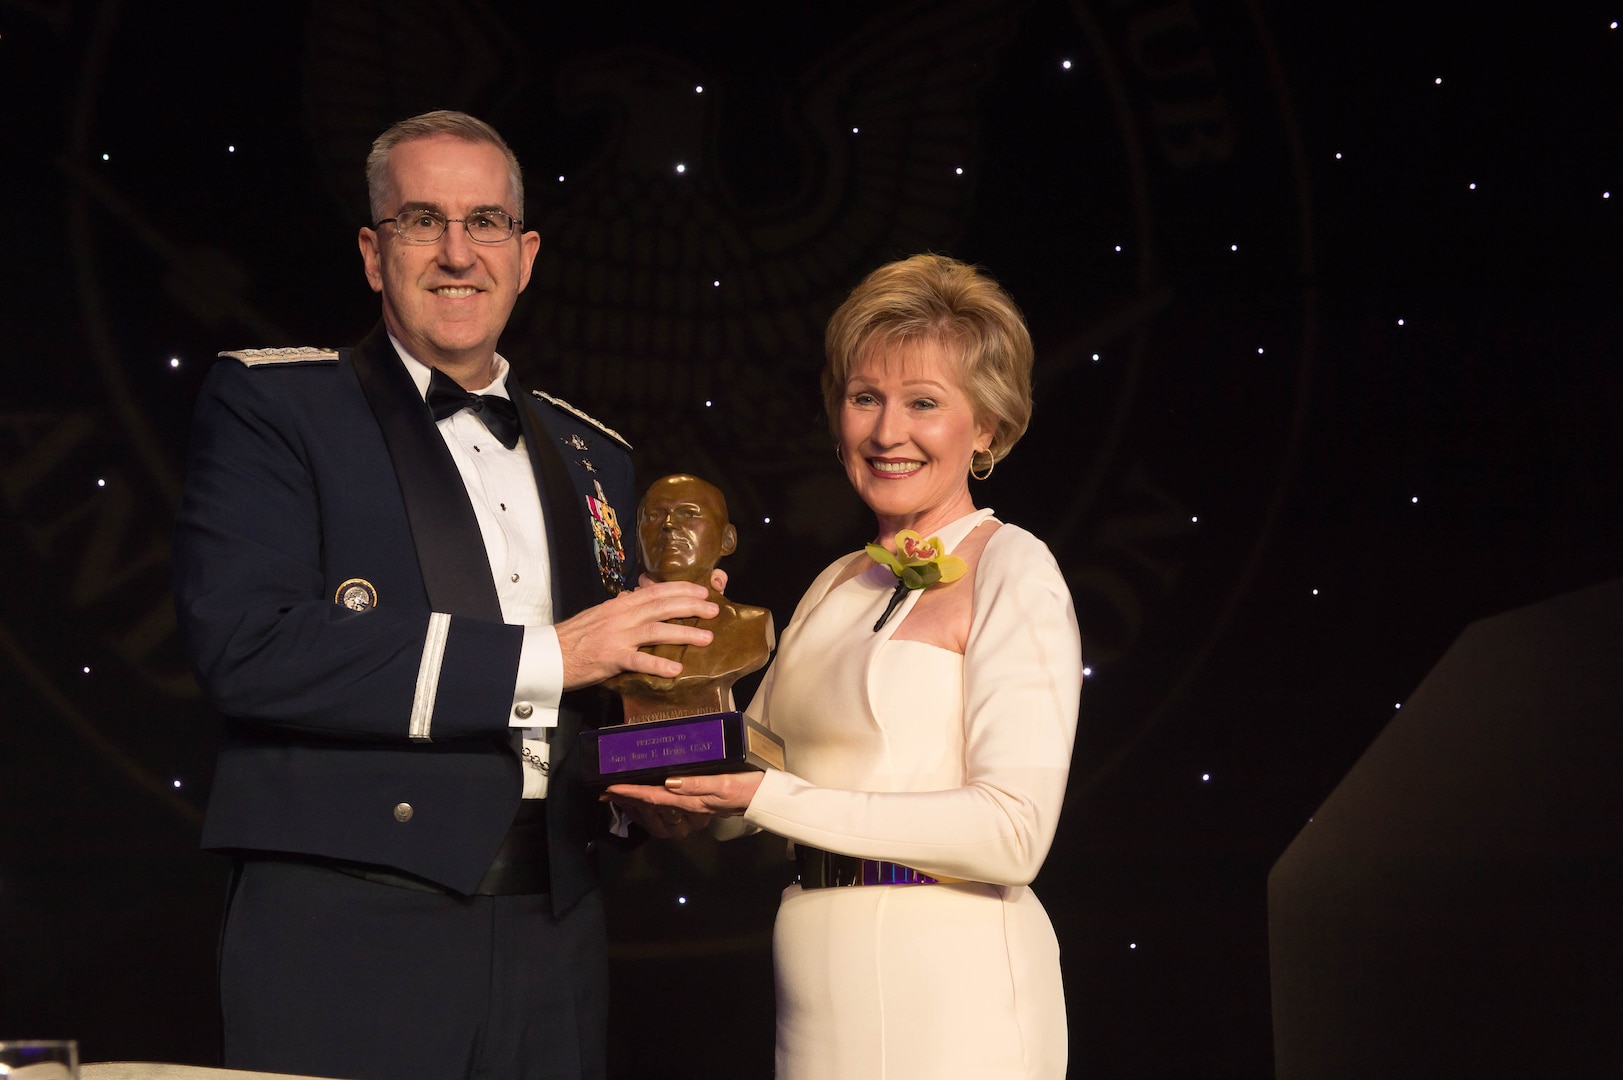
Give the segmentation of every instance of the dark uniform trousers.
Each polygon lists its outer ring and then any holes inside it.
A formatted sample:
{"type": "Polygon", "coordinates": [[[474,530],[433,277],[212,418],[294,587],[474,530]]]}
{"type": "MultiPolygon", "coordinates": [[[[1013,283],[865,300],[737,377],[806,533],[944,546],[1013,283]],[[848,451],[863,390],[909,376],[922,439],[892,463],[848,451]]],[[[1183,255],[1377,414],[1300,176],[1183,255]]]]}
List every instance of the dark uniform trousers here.
{"type": "Polygon", "coordinates": [[[554,916],[548,895],[465,897],[382,884],[300,861],[250,860],[241,867],[223,936],[220,979],[228,1067],[349,1078],[466,1078],[560,1080],[604,1076],[608,991],[601,893],[592,890],[560,919],[554,916]]]}

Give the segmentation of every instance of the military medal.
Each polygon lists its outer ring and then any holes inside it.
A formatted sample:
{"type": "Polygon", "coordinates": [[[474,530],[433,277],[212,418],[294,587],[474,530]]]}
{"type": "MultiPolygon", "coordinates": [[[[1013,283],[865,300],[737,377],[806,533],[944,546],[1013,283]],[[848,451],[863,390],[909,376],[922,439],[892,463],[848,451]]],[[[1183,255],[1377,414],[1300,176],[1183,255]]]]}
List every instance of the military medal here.
{"type": "Polygon", "coordinates": [[[604,586],[612,595],[626,590],[625,566],[626,562],[622,534],[616,512],[608,502],[600,482],[593,480],[594,496],[587,496],[587,500],[600,576],[604,586]]]}

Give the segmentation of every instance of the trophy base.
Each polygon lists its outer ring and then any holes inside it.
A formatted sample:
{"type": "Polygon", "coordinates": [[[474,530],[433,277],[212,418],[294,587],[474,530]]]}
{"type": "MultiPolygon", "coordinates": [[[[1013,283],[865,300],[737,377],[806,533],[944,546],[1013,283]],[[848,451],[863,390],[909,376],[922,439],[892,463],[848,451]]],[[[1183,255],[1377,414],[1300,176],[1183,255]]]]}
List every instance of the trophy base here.
{"type": "Polygon", "coordinates": [[[638,723],[621,724],[580,732],[583,772],[586,783],[598,784],[662,782],[666,777],[785,768],[784,741],[765,728],[735,711],[638,723]]]}

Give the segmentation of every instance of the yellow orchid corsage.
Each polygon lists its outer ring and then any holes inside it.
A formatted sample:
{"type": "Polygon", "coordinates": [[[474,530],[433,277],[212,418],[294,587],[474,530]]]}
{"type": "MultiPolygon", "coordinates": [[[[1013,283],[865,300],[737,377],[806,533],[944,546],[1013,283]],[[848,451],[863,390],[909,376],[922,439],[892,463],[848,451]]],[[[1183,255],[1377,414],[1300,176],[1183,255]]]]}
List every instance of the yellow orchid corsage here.
{"type": "Polygon", "coordinates": [[[952,582],[967,573],[967,563],[960,557],[944,553],[939,537],[924,539],[912,530],[901,530],[896,537],[897,552],[893,554],[879,544],[868,544],[865,549],[868,555],[877,562],[888,567],[897,578],[896,586],[884,612],[872,630],[878,632],[900,604],[909,590],[920,590],[935,584],[952,582]]]}

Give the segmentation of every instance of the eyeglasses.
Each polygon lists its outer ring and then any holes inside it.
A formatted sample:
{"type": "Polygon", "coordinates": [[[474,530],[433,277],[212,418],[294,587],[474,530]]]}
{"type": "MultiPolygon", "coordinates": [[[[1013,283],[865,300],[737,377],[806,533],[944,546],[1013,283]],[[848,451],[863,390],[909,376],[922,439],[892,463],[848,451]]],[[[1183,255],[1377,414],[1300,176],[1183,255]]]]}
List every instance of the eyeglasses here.
{"type": "Polygon", "coordinates": [[[442,238],[451,222],[462,223],[471,240],[479,243],[494,244],[507,241],[523,223],[500,210],[476,211],[463,218],[449,218],[435,211],[424,209],[415,209],[374,223],[374,229],[392,221],[400,237],[411,242],[432,243],[442,238]]]}

